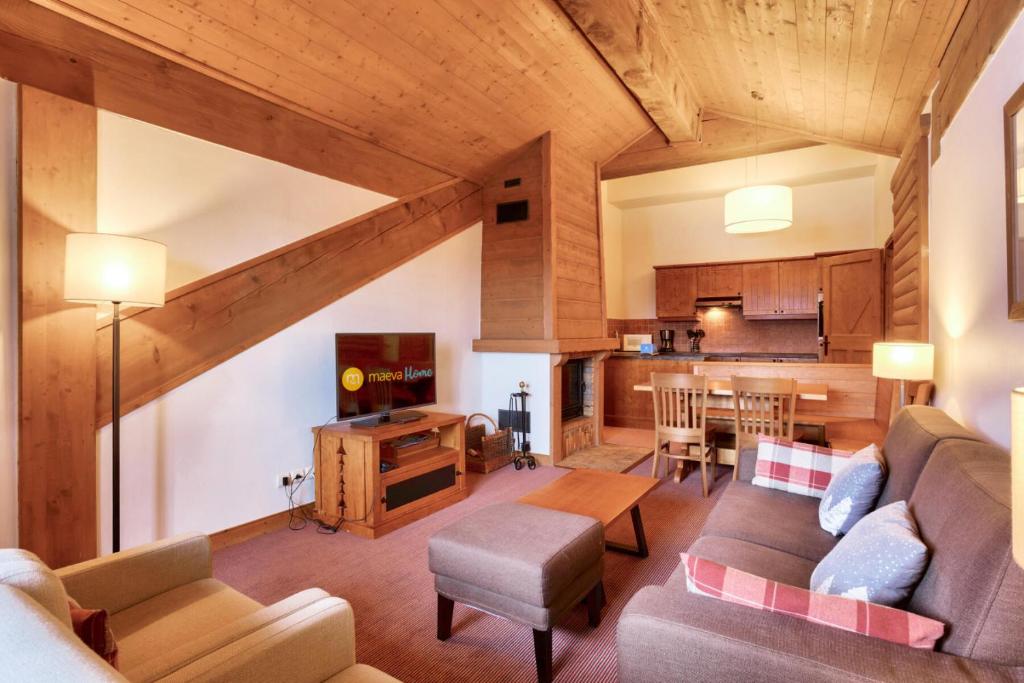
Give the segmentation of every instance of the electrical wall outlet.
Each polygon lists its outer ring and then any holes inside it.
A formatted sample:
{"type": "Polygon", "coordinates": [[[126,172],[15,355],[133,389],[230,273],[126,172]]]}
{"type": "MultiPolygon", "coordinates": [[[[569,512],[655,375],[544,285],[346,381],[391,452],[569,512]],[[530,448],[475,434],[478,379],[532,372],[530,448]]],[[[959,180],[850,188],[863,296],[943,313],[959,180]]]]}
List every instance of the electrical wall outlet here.
{"type": "Polygon", "coordinates": [[[286,487],[291,485],[292,481],[292,475],[289,473],[283,474],[278,477],[276,482],[278,487],[286,487]]]}

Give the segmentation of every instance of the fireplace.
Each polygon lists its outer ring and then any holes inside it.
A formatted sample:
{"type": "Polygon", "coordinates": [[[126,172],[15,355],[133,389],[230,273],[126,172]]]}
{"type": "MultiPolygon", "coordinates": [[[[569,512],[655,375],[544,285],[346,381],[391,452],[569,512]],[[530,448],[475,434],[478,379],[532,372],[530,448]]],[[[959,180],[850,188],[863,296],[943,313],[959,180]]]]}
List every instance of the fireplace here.
{"type": "Polygon", "coordinates": [[[588,359],[584,358],[568,360],[562,368],[561,377],[561,416],[563,421],[569,420],[584,416],[585,395],[586,391],[585,371],[588,359]]]}

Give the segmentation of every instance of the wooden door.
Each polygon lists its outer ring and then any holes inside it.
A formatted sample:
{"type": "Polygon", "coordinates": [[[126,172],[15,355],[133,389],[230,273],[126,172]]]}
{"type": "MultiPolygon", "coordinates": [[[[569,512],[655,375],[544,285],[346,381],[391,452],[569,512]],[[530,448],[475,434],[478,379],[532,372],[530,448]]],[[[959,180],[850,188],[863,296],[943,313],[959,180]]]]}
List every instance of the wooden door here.
{"type": "Polygon", "coordinates": [[[684,319],[696,317],[697,278],[697,267],[656,268],[656,314],[658,318],[667,319],[684,319]]]}
{"type": "Polygon", "coordinates": [[[778,262],[743,263],[742,268],[743,316],[747,317],[756,316],[774,316],[778,314],[779,308],[779,273],[778,262]]]}
{"type": "Polygon", "coordinates": [[[819,286],[819,271],[817,259],[806,259],[779,261],[779,314],[788,317],[802,317],[815,318],[817,313],[817,294],[819,286]]]}
{"type": "Polygon", "coordinates": [[[742,265],[710,265],[700,267],[698,273],[698,287],[697,291],[699,297],[733,297],[742,295],[742,265]]]}
{"type": "Polygon", "coordinates": [[[824,330],[826,341],[824,361],[836,363],[871,363],[872,344],[883,339],[883,270],[880,250],[868,250],[820,259],[824,300],[824,330]]]}

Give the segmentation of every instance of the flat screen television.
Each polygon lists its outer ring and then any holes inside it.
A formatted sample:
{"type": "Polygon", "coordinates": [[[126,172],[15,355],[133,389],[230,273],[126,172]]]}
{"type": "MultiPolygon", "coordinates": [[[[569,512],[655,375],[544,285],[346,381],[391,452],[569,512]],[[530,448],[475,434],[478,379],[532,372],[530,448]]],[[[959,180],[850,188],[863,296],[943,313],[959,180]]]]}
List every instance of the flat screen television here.
{"type": "Polygon", "coordinates": [[[338,333],[335,338],[336,356],[337,414],[339,420],[351,420],[355,418],[367,418],[354,423],[361,426],[374,426],[380,423],[410,421],[425,416],[409,409],[436,404],[435,333],[338,333]]]}

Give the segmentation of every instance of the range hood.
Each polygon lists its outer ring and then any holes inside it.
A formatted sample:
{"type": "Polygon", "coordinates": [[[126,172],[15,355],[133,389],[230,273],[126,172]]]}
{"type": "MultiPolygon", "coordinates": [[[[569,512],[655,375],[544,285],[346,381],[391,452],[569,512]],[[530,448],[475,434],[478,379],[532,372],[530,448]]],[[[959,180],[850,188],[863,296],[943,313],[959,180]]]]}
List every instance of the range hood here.
{"type": "Polygon", "coordinates": [[[727,308],[740,307],[742,300],[740,296],[733,297],[700,297],[696,299],[695,304],[697,308],[727,308]]]}

